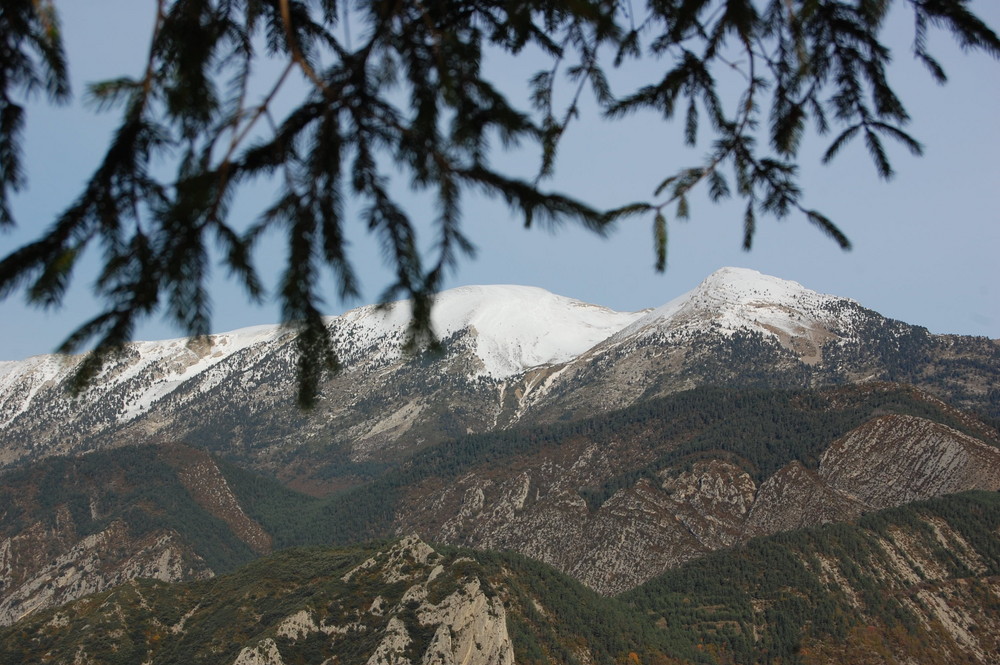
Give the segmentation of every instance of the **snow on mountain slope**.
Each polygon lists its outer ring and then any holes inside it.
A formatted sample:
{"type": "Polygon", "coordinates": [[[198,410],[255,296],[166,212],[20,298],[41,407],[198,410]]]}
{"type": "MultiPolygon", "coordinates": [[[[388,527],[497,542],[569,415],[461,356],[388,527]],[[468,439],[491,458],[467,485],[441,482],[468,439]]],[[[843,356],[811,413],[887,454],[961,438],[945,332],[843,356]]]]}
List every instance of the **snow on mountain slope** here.
{"type": "MultiPolygon", "coordinates": [[[[245,328],[226,333],[210,336],[205,344],[199,347],[197,342],[182,338],[158,342],[138,342],[133,345],[143,363],[134,363],[127,373],[128,377],[152,372],[156,378],[134,394],[123,415],[122,421],[130,420],[147,411],[152,404],[166,396],[189,379],[209,371],[221,361],[244,349],[257,345],[266,345],[279,339],[285,331],[278,326],[266,325],[245,328]]],[[[216,376],[208,385],[216,384],[223,376],[216,376]]]]}
{"type": "MultiPolygon", "coordinates": [[[[41,355],[23,361],[0,363],[0,427],[7,428],[0,447],[9,448],[12,439],[21,439],[23,446],[37,447],[36,438],[64,437],[67,424],[82,437],[138,419],[171,396],[174,408],[183,408],[225,381],[241,375],[244,387],[252,392],[266,375],[274,388],[274,379],[281,374],[281,383],[294,385],[294,351],[291,331],[280,326],[258,326],[196,339],[133,342],[106,365],[88,390],[76,400],[67,398],[64,387],[80,361],[80,356],[41,355]],[[268,373],[257,369],[266,364],[268,373]]],[[[444,339],[457,334],[465,335],[460,346],[476,355],[467,378],[486,377],[502,380],[537,366],[568,361],[638,318],[641,314],[621,313],[550,293],[540,288],[513,286],[470,286],[443,292],[436,297],[432,320],[435,333],[444,339]]],[[[410,319],[409,302],[403,301],[383,307],[365,306],[326,320],[347,369],[365,374],[404,362],[402,349],[410,319]]]]}
{"type": "MultiPolygon", "coordinates": [[[[292,331],[278,326],[262,326],[202,338],[130,343],[108,364],[89,390],[75,400],[66,396],[65,385],[81,357],[42,356],[0,365],[0,466],[53,454],[65,454],[151,440],[191,440],[217,451],[236,451],[268,469],[290,469],[287,461],[306,448],[315,454],[287,473],[312,478],[325,451],[336,450],[354,462],[394,460],[411,447],[528,422],[543,422],[590,415],[705,384],[797,387],[879,379],[926,384],[948,399],[961,395],[967,408],[993,404],[986,387],[996,384],[1000,342],[932,336],[925,330],[887,319],[850,300],[813,292],[798,284],[742,269],[726,268],[711,275],[696,289],[656,309],[626,314],[523,286],[468,286],[439,293],[431,316],[434,331],[444,343],[444,353],[436,357],[403,354],[411,314],[408,302],[362,307],[326,320],[344,370],[322,383],[323,400],[307,414],[295,408],[297,352],[292,331]]],[[[329,458],[325,479],[345,474],[329,458]]]]}
{"type": "Polygon", "coordinates": [[[0,428],[5,425],[28,408],[38,391],[53,384],[64,373],[68,365],[76,366],[75,360],[55,355],[42,355],[32,357],[22,361],[14,361],[0,362],[0,428]]]}
{"type": "MultiPolygon", "coordinates": [[[[152,342],[142,341],[127,345],[120,356],[109,361],[93,382],[93,386],[75,401],[77,408],[98,403],[114,391],[123,390],[127,397],[117,408],[116,419],[120,422],[128,421],[147,411],[150,405],[168,394],[189,379],[203,373],[234,353],[254,345],[270,343],[282,333],[279,326],[257,326],[227,333],[212,335],[202,340],[183,338],[152,342]]],[[[26,411],[40,391],[63,392],[66,382],[76,369],[82,356],[66,356],[53,354],[33,357],[23,361],[0,363],[0,428],[26,411]]]]}
{"type": "Polygon", "coordinates": [[[834,337],[832,330],[848,327],[854,309],[861,306],[849,299],[815,292],[795,282],[766,275],[750,269],[727,267],[716,271],[693,290],[655,309],[609,338],[608,345],[648,335],[683,335],[687,332],[702,332],[711,329],[727,337],[738,331],[753,331],[775,339],[783,346],[795,352],[804,362],[813,363],[820,361],[822,344],[834,337]]]}
{"type": "MultiPolygon", "coordinates": [[[[441,340],[464,330],[474,331],[475,353],[484,365],[479,374],[496,378],[507,378],[537,366],[568,361],[640,318],[644,313],[623,313],[553,294],[541,288],[509,285],[461,287],[442,292],[435,299],[431,322],[435,333],[441,340]]],[[[342,318],[345,325],[352,326],[364,340],[403,335],[410,320],[410,301],[401,301],[384,308],[369,306],[347,312],[342,318]]],[[[386,349],[389,353],[399,349],[386,349]]]]}
{"type": "Polygon", "coordinates": [[[829,320],[830,316],[822,311],[824,306],[847,299],[815,292],[793,281],[771,277],[749,269],[727,267],[714,272],[693,290],[653,310],[620,332],[616,337],[624,337],[652,325],[676,327],[703,327],[707,321],[716,324],[722,332],[731,333],[741,328],[751,327],[777,334],[781,332],[792,335],[802,329],[802,315],[806,314],[814,320],[829,320]]]}
{"type": "MultiPolygon", "coordinates": [[[[648,312],[567,364],[551,369],[534,390],[523,390],[518,416],[548,421],[560,418],[568,410],[579,414],[628,406],[635,402],[706,384],[805,386],[815,378],[818,384],[854,379],[847,364],[843,373],[830,362],[841,348],[868,348],[877,338],[911,328],[899,322],[892,322],[849,299],[815,292],[795,282],[765,275],[753,270],[728,267],[716,271],[694,289],[648,312]]],[[[881,360],[867,361],[857,370],[867,376],[882,376],[881,360]]]]}

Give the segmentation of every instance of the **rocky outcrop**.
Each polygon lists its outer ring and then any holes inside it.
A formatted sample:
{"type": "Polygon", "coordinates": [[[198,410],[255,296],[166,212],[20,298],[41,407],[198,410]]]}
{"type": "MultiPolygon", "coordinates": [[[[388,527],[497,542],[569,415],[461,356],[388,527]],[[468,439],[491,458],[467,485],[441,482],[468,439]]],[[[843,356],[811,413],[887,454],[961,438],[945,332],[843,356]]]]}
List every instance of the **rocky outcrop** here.
{"type": "MultiPolygon", "coordinates": [[[[507,631],[506,614],[502,601],[495,594],[488,598],[479,578],[465,578],[445,569],[439,562],[442,557],[416,537],[411,535],[386,552],[380,553],[345,575],[345,582],[363,576],[371,583],[372,577],[387,585],[406,581],[409,585],[397,603],[390,605],[380,602],[372,604],[368,611],[377,624],[389,617],[382,639],[368,661],[368,665],[514,665],[513,648],[507,631]],[[433,633],[427,644],[416,644],[407,631],[407,623],[403,617],[415,622],[422,634],[433,633]],[[454,590],[440,599],[440,586],[448,580],[454,590]]],[[[365,630],[366,623],[363,615],[350,624],[350,630],[365,630]]],[[[450,564],[462,566],[462,559],[450,564]]]]}
{"type": "Polygon", "coordinates": [[[493,564],[488,566],[456,553],[441,554],[413,536],[381,547],[334,550],[319,548],[282,553],[232,574],[208,581],[174,585],[138,579],[47,612],[34,612],[10,629],[0,628],[0,662],[122,662],[137,663],[216,662],[225,665],[290,665],[294,663],[366,663],[370,665],[514,665],[514,647],[507,626],[508,608],[523,617],[525,600],[504,586],[510,579],[493,564]]]}
{"type": "Polygon", "coordinates": [[[233,665],[285,665],[276,644],[273,639],[266,639],[250,647],[244,648],[233,662],[233,665]]]}
{"type": "Polygon", "coordinates": [[[971,489],[996,489],[1000,484],[1000,450],[938,423],[910,416],[885,416],[873,420],[831,445],[820,461],[819,474],[826,484],[857,498],[871,509],[893,506],[939,495],[971,489]]]}
{"type": "MultiPolygon", "coordinates": [[[[381,551],[344,574],[341,579],[347,586],[344,597],[359,596],[372,600],[339,615],[326,613],[321,619],[315,609],[303,609],[283,619],[275,629],[275,637],[282,638],[292,652],[300,644],[321,634],[335,652],[357,642],[359,636],[372,645],[367,654],[367,665],[513,665],[514,659],[503,602],[491,590],[489,598],[479,577],[463,575],[461,568],[468,560],[459,559],[448,563],[435,551],[416,537],[406,537],[387,550],[381,551]],[[401,595],[389,599],[374,592],[389,588],[403,588],[401,595]]],[[[283,664],[273,636],[244,647],[232,665],[279,665],[283,664]]]]}
{"type": "Polygon", "coordinates": [[[816,471],[808,469],[797,461],[789,464],[764,481],[758,489],[752,509],[748,512],[744,525],[744,535],[749,536],[764,535],[811,526],[823,523],[848,520],[860,514],[867,507],[861,500],[830,485],[816,471]]]}
{"type": "Polygon", "coordinates": [[[507,631],[505,612],[502,601],[497,597],[487,598],[479,580],[475,579],[467,582],[460,588],[436,604],[423,603],[416,611],[422,625],[437,626],[429,644],[421,659],[421,665],[456,665],[468,663],[481,663],[485,665],[513,665],[514,661],[512,645],[507,631]]]}
{"type": "Polygon", "coordinates": [[[823,454],[817,471],[808,470],[797,463],[790,464],[761,485],[745,528],[747,536],[766,535],[822,523],[852,519],[865,511],[874,511],[941,495],[975,489],[1000,490],[1000,450],[954,429],[922,418],[900,415],[887,415],[873,419],[832,444],[823,454]]]}
{"type": "Polygon", "coordinates": [[[60,534],[45,530],[39,525],[17,536],[0,540],[0,625],[9,625],[27,614],[65,603],[137,578],[147,578],[168,582],[208,577],[212,574],[205,564],[173,531],[157,531],[135,539],[122,521],[114,521],[104,530],[81,538],[66,550],[52,556],[49,540],[66,540],[70,534],[60,534]]]}

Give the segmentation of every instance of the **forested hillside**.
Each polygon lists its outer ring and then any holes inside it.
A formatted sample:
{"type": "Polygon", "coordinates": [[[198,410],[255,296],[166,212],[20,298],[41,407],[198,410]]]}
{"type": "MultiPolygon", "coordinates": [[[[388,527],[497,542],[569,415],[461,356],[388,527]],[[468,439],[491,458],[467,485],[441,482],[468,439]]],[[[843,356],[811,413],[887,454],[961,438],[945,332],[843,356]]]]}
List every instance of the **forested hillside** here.
{"type": "MultiPolygon", "coordinates": [[[[174,443],[160,446],[135,446],[73,458],[53,457],[27,468],[7,472],[0,483],[0,624],[7,624],[29,612],[63,602],[137,578],[154,578],[166,581],[194,579],[232,570],[272,550],[272,539],[259,524],[247,516],[210,454],[174,443]]],[[[278,495],[284,489],[274,481],[262,480],[278,495]]],[[[301,503],[309,498],[296,495],[301,503]]]]}
{"type": "Polygon", "coordinates": [[[660,472],[678,473],[690,468],[699,460],[722,459],[731,462],[760,482],[791,462],[798,462],[809,469],[816,469],[825,447],[871,418],[887,414],[909,415],[939,422],[994,447],[1000,445],[1000,436],[995,429],[912,388],[890,384],[872,384],[814,391],[744,390],[721,388],[699,388],[583,420],[462,437],[416,453],[398,467],[389,470],[369,484],[310,503],[306,509],[288,495],[255,485],[254,476],[226,466],[234,492],[242,497],[252,515],[269,529],[278,547],[323,542],[348,543],[393,532],[398,515],[422,488],[443,486],[474,472],[486,478],[531,464],[541,454],[574,456],[584,442],[613,457],[592,482],[575,488],[593,511],[617,491],[634,485],[642,479],[656,480],[660,472]]]}
{"type": "Polygon", "coordinates": [[[951,496],[865,516],[856,524],[830,525],[757,539],[683,565],[618,598],[603,597],[549,567],[516,554],[428,546],[416,538],[337,549],[316,547],[283,551],[216,579],[180,584],[137,580],[61,607],[39,612],[0,632],[0,663],[70,662],[179,664],[198,663],[322,663],[333,657],[340,664],[441,662],[545,664],[711,664],[966,663],[997,664],[1000,644],[1000,494],[979,492],[951,496]]]}

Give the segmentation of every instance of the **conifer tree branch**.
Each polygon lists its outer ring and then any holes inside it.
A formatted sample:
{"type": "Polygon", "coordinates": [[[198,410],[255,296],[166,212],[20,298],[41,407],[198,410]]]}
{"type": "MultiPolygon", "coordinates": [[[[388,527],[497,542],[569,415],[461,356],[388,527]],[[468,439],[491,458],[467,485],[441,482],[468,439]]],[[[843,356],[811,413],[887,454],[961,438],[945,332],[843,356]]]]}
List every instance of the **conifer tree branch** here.
{"type": "Polygon", "coordinates": [[[329,92],[326,85],[317,74],[303,55],[301,49],[295,28],[293,24],[289,0],[279,0],[281,17],[284,24],[285,34],[290,56],[306,77],[320,90],[329,97],[329,92]]]}

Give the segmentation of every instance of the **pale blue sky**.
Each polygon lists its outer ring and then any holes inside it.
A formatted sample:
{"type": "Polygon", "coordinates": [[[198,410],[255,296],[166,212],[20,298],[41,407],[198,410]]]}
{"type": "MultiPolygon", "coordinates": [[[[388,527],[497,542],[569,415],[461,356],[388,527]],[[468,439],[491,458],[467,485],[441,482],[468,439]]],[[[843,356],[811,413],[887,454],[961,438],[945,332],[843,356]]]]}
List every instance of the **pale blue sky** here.
{"type": "MultiPolygon", "coordinates": [[[[888,316],[927,327],[933,332],[1000,336],[1000,165],[1000,63],[979,54],[965,55],[942,33],[933,33],[931,45],[948,72],[950,83],[940,88],[909,55],[909,16],[893,22],[894,84],[914,119],[910,131],[925,144],[926,156],[915,159],[900,147],[890,146],[897,177],[889,183],[879,181],[861,143],[845,150],[831,166],[819,165],[820,142],[808,145],[801,163],[807,205],[827,213],[855,243],[847,254],[802,218],[761,219],[753,251],[741,251],[742,206],[694,200],[690,222],[670,221],[668,271],[655,274],[650,218],[628,219],[606,240],[567,226],[553,235],[537,228],[527,232],[502,203],[466,198],[465,229],[479,249],[477,259],[465,260],[448,284],[523,283],[623,311],[657,306],[690,289],[718,267],[735,264],[796,281],[810,288],[851,298],[888,316]]],[[[85,82],[139,72],[151,26],[150,2],[105,0],[87,3],[59,1],[76,99],[71,107],[32,109],[26,135],[30,187],[15,200],[19,229],[0,236],[2,254],[36,237],[75,196],[98,160],[116,116],[94,114],[78,103],[85,82]]],[[[658,182],[678,167],[699,164],[706,143],[692,150],[681,146],[679,126],[641,115],[614,124],[587,117],[568,129],[551,186],[602,208],[647,198],[658,182]]],[[[24,307],[18,294],[0,304],[0,361],[52,351],[70,331],[97,312],[88,288],[95,275],[82,270],[63,310],[44,312],[24,307]]],[[[220,274],[214,293],[213,331],[278,321],[275,305],[252,307],[220,274]]],[[[359,231],[352,236],[353,257],[364,285],[364,298],[352,303],[328,302],[329,315],[375,300],[390,280],[375,243],[359,231]]],[[[541,62],[496,62],[490,66],[516,91],[541,62]]],[[[535,172],[537,154],[523,151],[499,156],[493,162],[525,177],[535,172]]],[[[264,275],[273,278],[283,258],[283,246],[276,242],[264,247],[258,256],[264,275]]],[[[142,340],[177,336],[181,332],[156,318],[138,332],[142,340]]],[[[1000,2],[978,0],[971,5],[995,30],[1000,28],[1000,2]]],[[[244,196],[236,210],[249,218],[269,201],[265,192],[244,196]]],[[[647,61],[635,75],[654,79],[657,65],[647,61]]],[[[405,194],[414,211],[430,210],[421,199],[405,194]]]]}

